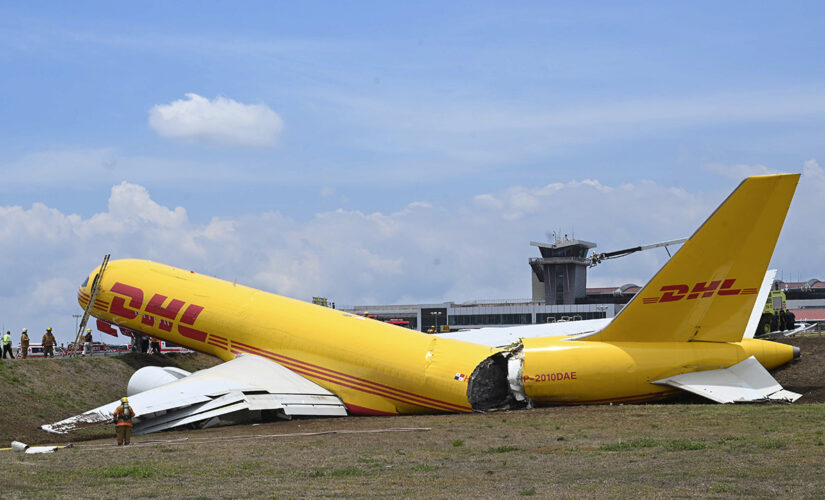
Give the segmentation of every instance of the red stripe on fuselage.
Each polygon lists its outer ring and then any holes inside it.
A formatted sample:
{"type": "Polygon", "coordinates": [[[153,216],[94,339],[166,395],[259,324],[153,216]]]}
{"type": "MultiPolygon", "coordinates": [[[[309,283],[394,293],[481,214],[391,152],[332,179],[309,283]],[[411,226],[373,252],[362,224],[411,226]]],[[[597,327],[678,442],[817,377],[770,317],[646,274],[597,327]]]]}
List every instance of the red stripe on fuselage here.
{"type": "Polygon", "coordinates": [[[471,408],[456,405],[409,393],[392,388],[382,389],[375,383],[373,387],[355,381],[360,379],[344,374],[336,375],[332,373],[340,373],[318,366],[296,360],[292,363],[289,358],[252,347],[248,348],[238,346],[234,341],[232,352],[245,352],[262,356],[272,360],[302,375],[338,384],[358,391],[417,406],[451,412],[462,411],[471,411],[471,408]],[[300,365],[314,366],[318,369],[308,368],[300,365]],[[405,393],[410,395],[399,394],[397,393],[405,393]]]}
{"type": "Polygon", "coordinates": [[[376,390],[382,390],[394,392],[396,396],[417,398],[423,401],[428,401],[434,404],[450,407],[447,411],[471,411],[471,408],[458,405],[431,398],[374,382],[369,380],[353,376],[346,373],[335,371],[322,366],[316,365],[300,360],[262,349],[235,341],[232,341],[233,346],[240,346],[258,351],[282,359],[284,363],[288,363],[300,365],[304,365],[299,367],[306,370],[315,371],[324,375],[343,379],[347,379],[348,382],[366,386],[376,390]]]}
{"type": "Polygon", "coordinates": [[[212,334],[209,335],[209,340],[207,341],[221,344],[225,347],[228,347],[228,343],[227,340],[221,337],[212,334]]]}
{"type": "Polygon", "coordinates": [[[238,345],[280,358],[284,363],[295,364],[297,368],[301,368],[305,370],[314,371],[320,374],[345,380],[348,382],[364,386],[379,391],[387,391],[393,393],[394,396],[415,398],[422,402],[427,401],[435,405],[439,405],[449,411],[472,411],[471,408],[431,398],[378,383],[324,367],[286,356],[259,348],[254,346],[233,341],[233,346],[238,345]]]}
{"type": "Polygon", "coordinates": [[[568,405],[583,404],[599,404],[615,402],[618,403],[639,402],[649,400],[653,400],[662,399],[673,395],[681,391],[673,389],[660,392],[640,394],[615,398],[611,398],[587,400],[544,401],[538,401],[539,404],[553,405],[556,404],[568,405]]]}
{"type": "Polygon", "coordinates": [[[355,415],[372,416],[397,416],[399,413],[385,412],[376,410],[346,403],[345,404],[346,408],[350,413],[355,415]]]}

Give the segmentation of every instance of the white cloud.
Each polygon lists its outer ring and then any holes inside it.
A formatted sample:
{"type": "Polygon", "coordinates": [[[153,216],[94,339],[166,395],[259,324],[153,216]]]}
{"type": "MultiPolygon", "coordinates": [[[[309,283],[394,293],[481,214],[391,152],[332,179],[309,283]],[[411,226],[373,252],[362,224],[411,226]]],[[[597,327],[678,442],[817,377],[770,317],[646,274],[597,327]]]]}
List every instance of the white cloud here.
{"type": "Polygon", "coordinates": [[[77,283],[73,280],[68,279],[65,277],[55,277],[35,284],[34,289],[31,294],[32,300],[36,303],[46,307],[65,307],[73,302],[76,291],[77,283]]]}
{"type": "Polygon", "coordinates": [[[358,144],[365,149],[382,152],[411,154],[431,151],[458,161],[484,165],[494,165],[540,159],[606,142],[654,136],[692,129],[701,130],[720,125],[747,125],[819,118],[825,115],[825,95],[819,85],[744,91],[740,88],[716,93],[654,97],[610,96],[600,101],[556,98],[548,95],[539,105],[534,99],[506,101],[494,98],[483,100],[474,95],[446,100],[434,97],[429,89],[404,89],[403,93],[374,96],[329,93],[320,96],[350,124],[367,127],[370,131],[358,144]]]}
{"type": "MultiPolygon", "coordinates": [[[[517,186],[464,199],[448,199],[449,205],[414,202],[393,213],[366,213],[355,210],[338,210],[321,213],[304,222],[273,212],[214,218],[204,225],[191,222],[184,207],[166,207],[154,201],[144,187],[123,182],[112,187],[106,211],[87,217],[63,213],[38,202],[30,208],[0,205],[0,267],[7,282],[16,284],[0,292],[0,309],[6,329],[40,331],[47,326],[55,327],[60,341],[67,341],[75,324],[71,315],[77,312],[74,289],[107,252],[115,258],[147,258],[305,300],[315,295],[324,295],[340,304],[367,304],[530,297],[529,258],[538,254],[528,241],[545,239],[545,231],[556,230],[598,243],[603,252],[690,235],[737,184],[733,182],[711,193],[683,191],[649,181],[610,187],[590,180],[530,188],[517,186]]],[[[803,176],[774,259],[775,267],[806,277],[825,278],[820,260],[799,257],[825,254],[825,236],[818,230],[825,203],[819,195],[825,188],[825,172],[814,159],[805,163],[803,176]]],[[[588,273],[590,286],[613,286],[631,282],[642,284],[668,259],[664,250],[653,250],[601,265],[588,273]]]]}
{"type": "Polygon", "coordinates": [[[117,151],[110,148],[100,149],[70,150],[52,150],[39,152],[26,155],[19,159],[0,166],[3,171],[3,182],[10,183],[64,184],[79,178],[85,179],[105,176],[116,171],[119,167],[117,151]]]}
{"type": "Polygon", "coordinates": [[[147,190],[142,186],[132,184],[125,182],[113,187],[109,201],[109,214],[122,222],[134,220],[146,221],[159,226],[172,228],[179,227],[186,223],[187,219],[186,211],[181,206],[171,210],[158,204],[151,199],[147,190]]]}
{"type": "Polygon", "coordinates": [[[195,142],[217,143],[228,145],[262,147],[276,145],[283,128],[283,121],[277,113],[264,104],[245,104],[221,96],[211,100],[193,93],[186,93],[186,99],[177,100],[165,105],[155,105],[149,112],[149,126],[163,137],[195,142]]]}
{"type": "Polygon", "coordinates": [[[825,170],[821,167],[816,159],[809,159],[804,162],[803,167],[803,175],[810,179],[814,182],[821,184],[825,183],[825,170]]]}
{"type": "Polygon", "coordinates": [[[825,268],[822,257],[825,253],[825,235],[822,231],[822,217],[825,212],[825,199],[821,196],[825,189],[825,171],[816,159],[810,159],[804,162],[801,177],[774,254],[774,260],[784,275],[784,279],[791,280],[817,278],[825,281],[825,268]]]}

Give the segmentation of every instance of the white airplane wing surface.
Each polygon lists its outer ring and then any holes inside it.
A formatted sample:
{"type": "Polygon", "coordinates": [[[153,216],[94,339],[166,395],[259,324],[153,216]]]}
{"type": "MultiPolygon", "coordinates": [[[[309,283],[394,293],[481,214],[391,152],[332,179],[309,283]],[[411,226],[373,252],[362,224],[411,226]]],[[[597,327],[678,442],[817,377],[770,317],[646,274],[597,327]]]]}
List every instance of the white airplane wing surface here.
{"type": "Polygon", "coordinates": [[[764,277],[758,293],[756,301],[750,317],[745,329],[744,338],[754,338],[755,333],[761,317],[771,288],[775,279],[777,273],[777,269],[769,269],[764,277]]]}
{"type": "MultiPolygon", "coordinates": [[[[182,370],[173,369],[163,373],[164,368],[146,367],[137,371],[130,382],[130,387],[146,385],[134,382],[138,379],[164,380],[168,382],[129,396],[129,403],[137,416],[133,430],[134,434],[144,434],[183,425],[206,421],[218,416],[241,411],[276,410],[286,415],[345,416],[347,412],[343,402],[333,394],[315,383],[270,360],[250,354],[240,354],[234,360],[185,376],[182,370]]],[[[96,424],[109,422],[120,401],[116,401],[56,423],[42,425],[43,430],[55,433],[63,433],[96,424]]]]}
{"type": "MultiPolygon", "coordinates": [[[[524,338],[578,336],[585,337],[593,334],[603,329],[611,322],[613,318],[598,319],[503,327],[489,327],[436,334],[440,337],[454,339],[492,347],[505,347],[513,344],[524,338]]],[[[752,338],[755,332],[766,301],[777,272],[776,270],[768,270],[764,277],[753,309],[744,333],[744,338],[752,338]]]]}
{"type": "Polygon", "coordinates": [[[556,336],[567,336],[589,334],[600,330],[610,323],[612,318],[586,320],[506,327],[489,327],[438,334],[439,337],[459,340],[492,347],[504,347],[517,342],[523,338],[532,338],[556,336]]]}
{"type": "Polygon", "coordinates": [[[686,373],[651,382],[660,385],[666,385],[688,391],[720,403],[767,401],[783,401],[791,403],[799,399],[801,395],[784,389],[756,359],[752,356],[747,359],[727,368],[686,373]]]}

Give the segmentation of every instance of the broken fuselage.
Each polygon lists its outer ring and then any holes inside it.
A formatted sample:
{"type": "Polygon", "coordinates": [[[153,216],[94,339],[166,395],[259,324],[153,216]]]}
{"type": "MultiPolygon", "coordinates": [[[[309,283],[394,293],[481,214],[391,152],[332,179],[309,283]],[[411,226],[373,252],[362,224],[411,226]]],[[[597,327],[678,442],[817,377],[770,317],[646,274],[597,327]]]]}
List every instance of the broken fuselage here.
{"type": "MultiPolygon", "coordinates": [[[[272,360],[316,383],[340,397],[351,414],[380,415],[467,411],[555,404],[575,404],[643,401],[665,397],[676,391],[672,388],[654,385],[650,382],[685,372],[730,366],[753,355],[768,369],[793,359],[793,348],[771,342],[745,339],[740,342],[602,342],[554,337],[531,338],[504,349],[438,337],[250,288],[166,265],[142,260],[117,260],[109,263],[101,280],[101,287],[91,314],[107,322],[231,361],[237,353],[250,353],[272,360]]],[[[86,307],[96,269],[77,294],[80,304],[86,307]]]]}

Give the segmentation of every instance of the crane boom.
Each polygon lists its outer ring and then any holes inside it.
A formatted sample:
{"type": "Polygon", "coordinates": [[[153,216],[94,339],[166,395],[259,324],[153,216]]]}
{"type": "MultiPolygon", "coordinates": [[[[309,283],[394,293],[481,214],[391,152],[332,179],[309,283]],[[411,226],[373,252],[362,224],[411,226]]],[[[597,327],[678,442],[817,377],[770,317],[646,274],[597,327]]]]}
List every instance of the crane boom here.
{"type": "MultiPolygon", "coordinates": [[[[683,244],[689,238],[681,238],[673,240],[638,246],[615,251],[602,253],[594,253],[590,258],[590,267],[593,267],[606,260],[625,256],[636,252],[655,248],[664,247],[666,248],[671,245],[683,244]]],[[[668,254],[670,255],[669,249],[668,254]]]]}

